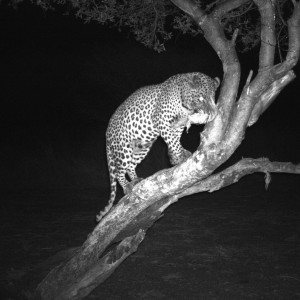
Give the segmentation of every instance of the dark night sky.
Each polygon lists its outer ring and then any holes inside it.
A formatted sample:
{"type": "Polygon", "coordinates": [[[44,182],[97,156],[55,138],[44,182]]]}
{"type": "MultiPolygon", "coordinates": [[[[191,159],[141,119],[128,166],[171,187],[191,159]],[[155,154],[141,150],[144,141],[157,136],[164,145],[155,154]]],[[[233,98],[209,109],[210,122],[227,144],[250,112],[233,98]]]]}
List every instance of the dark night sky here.
{"type": "MultiPolygon", "coordinates": [[[[222,68],[217,56],[206,43],[200,39],[191,39],[182,36],[167,44],[167,52],[158,54],[140,45],[131,37],[124,36],[115,31],[93,24],[83,24],[80,20],[60,15],[56,12],[46,13],[33,6],[22,6],[18,12],[7,9],[1,10],[0,18],[1,26],[0,31],[1,97],[1,133],[2,145],[0,185],[8,188],[17,187],[42,187],[71,186],[75,184],[94,186],[102,179],[107,183],[106,163],[104,153],[104,133],[110,116],[118,105],[130,94],[141,86],[161,82],[173,74],[194,71],[200,71],[212,76],[222,76],[222,68]]],[[[237,156],[267,156],[272,159],[297,161],[299,151],[299,105],[297,97],[299,82],[298,77],[280,96],[259,122],[250,130],[237,156]]],[[[242,57],[243,71],[243,81],[250,68],[255,68],[257,54],[252,53],[242,57]]],[[[195,128],[187,139],[191,148],[195,147],[194,137],[199,136],[195,128]]]]}
{"type": "MultiPolygon", "coordinates": [[[[1,244],[0,255],[1,276],[0,281],[0,299],[24,299],[25,292],[29,296],[48,271],[54,254],[63,250],[80,245],[95,226],[95,215],[106,205],[109,195],[109,182],[105,154],[105,131],[110,117],[118,105],[137,89],[146,85],[162,82],[174,74],[197,71],[213,76],[222,76],[222,66],[217,56],[204,40],[180,36],[168,44],[166,53],[158,54],[124,35],[96,24],[84,24],[79,20],[52,12],[45,13],[38,7],[23,5],[18,12],[0,7],[0,191],[1,244]]],[[[136,256],[131,257],[102,285],[96,289],[89,299],[192,299],[225,299],[295,299],[299,293],[299,199],[299,175],[274,174],[269,189],[265,190],[263,174],[251,174],[235,184],[215,192],[196,194],[168,208],[164,217],[149,231],[136,256]]],[[[267,157],[271,160],[299,162],[300,152],[300,130],[299,77],[281,93],[281,94],[255,125],[247,130],[244,141],[224,166],[228,166],[244,157],[267,157]]],[[[145,177],[169,165],[164,144],[158,140],[146,158],[137,168],[138,176],[145,177]]],[[[198,146],[200,126],[192,126],[188,134],[184,133],[181,142],[186,149],[193,151],[198,146]]],[[[241,56],[243,85],[250,69],[257,67],[257,51],[241,56]]],[[[300,75],[299,64],[295,73],[300,75]]]]}

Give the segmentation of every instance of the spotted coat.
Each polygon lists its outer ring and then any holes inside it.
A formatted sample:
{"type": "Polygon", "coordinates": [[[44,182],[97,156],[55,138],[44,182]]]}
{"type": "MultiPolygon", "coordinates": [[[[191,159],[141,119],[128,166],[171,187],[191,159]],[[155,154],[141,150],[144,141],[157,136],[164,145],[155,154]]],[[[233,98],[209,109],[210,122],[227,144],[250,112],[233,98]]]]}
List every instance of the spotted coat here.
{"type": "Polygon", "coordinates": [[[125,177],[127,173],[131,181],[135,181],[137,177],[135,170],[136,166],[142,161],[149,151],[153,143],[159,135],[162,137],[168,146],[168,153],[171,164],[176,165],[183,161],[190,153],[181,146],[180,140],[184,127],[190,127],[189,123],[206,123],[214,118],[217,112],[216,105],[214,101],[215,96],[215,92],[219,84],[219,78],[213,79],[206,75],[201,73],[189,73],[185,74],[179,74],[171,77],[161,84],[147,86],[139,89],[126,99],[117,109],[110,120],[106,134],[106,148],[108,165],[110,177],[111,193],[109,202],[105,209],[96,217],[98,221],[109,211],[113,204],[116,194],[117,180],[123,188],[124,193],[128,192],[129,183],[125,177]],[[189,116],[197,116],[199,121],[189,121],[189,116]]]}

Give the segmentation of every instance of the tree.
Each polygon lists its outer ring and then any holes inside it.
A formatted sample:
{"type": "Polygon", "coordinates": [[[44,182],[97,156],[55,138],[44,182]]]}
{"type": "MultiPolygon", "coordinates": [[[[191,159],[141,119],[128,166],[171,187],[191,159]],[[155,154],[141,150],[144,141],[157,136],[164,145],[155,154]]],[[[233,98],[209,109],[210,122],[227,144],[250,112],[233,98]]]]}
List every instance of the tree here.
{"type": "MultiPolygon", "coordinates": [[[[50,272],[37,288],[36,293],[43,299],[81,299],[109,276],[125,258],[135,251],[143,239],[147,230],[161,215],[166,208],[183,196],[202,191],[213,191],[238,181],[241,177],[254,172],[266,172],[266,185],[270,179],[270,172],[300,173],[300,165],[278,162],[271,163],[268,159],[243,159],[236,164],[216,174],[211,174],[230,157],[242,141],[247,127],[253,125],[264,111],[270,106],[282,89],[294,79],[295,75],[292,69],[298,62],[300,49],[300,2],[293,0],[289,1],[261,0],[234,0],[216,1],[207,6],[208,10],[203,10],[200,5],[202,2],[190,0],[171,0],[173,4],[185,13],[190,19],[182,16],[183,28],[203,32],[204,36],[218,55],[223,65],[224,76],[218,101],[218,114],[213,121],[206,125],[201,135],[201,142],[196,152],[181,164],[169,169],[160,171],[135,185],[131,193],[124,196],[101,221],[80,248],[70,252],[70,257],[50,272]],[[255,77],[251,71],[242,90],[241,94],[237,100],[241,70],[235,47],[239,34],[239,29],[232,30],[230,40],[224,29],[229,23],[221,20],[229,20],[231,15],[237,13],[240,18],[242,11],[255,6],[258,10],[258,23],[250,20],[248,24],[259,24],[260,35],[259,68],[255,77]],[[276,12],[279,3],[292,4],[291,14],[287,22],[288,34],[288,47],[286,56],[280,63],[274,64],[276,47],[278,39],[276,32],[276,12]]],[[[94,6],[90,1],[76,2],[72,0],[72,8],[77,7],[77,14],[89,13],[95,20],[97,13],[100,23],[107,19],[122,27],[121,18],[114,20],[113,15],[121,15],[124,11],[120,10],[121,1],[105,0],[94,6]],[[117,12],[111,13],[118,8],[117,12]]],[[[168,14],[163,10],[167,7],[172,12],[176,10],[170,4],[164,5],[163,1],[150,1],[141,2],[137,1],[123,2],[124,8],[127,4],[137,14],[134,5],[140,4],[139,10],[155,4],[154,16],[165,15],[165,21],[168,14]]],[[[142,36],[146,36],[150,29],[140,19],[139,14],[133,16],[138,27],[144,29],[142,36]]],[[[154,24],[155,28],[154,33],[159,33],[159,19],[154,24]]],[[[37,4],[49,6],[49,2],[44,0],[37,4]]]]}
{"type": "MultiPolygon", "coordinates": [[[[193,18],[174,5],[170,1],[158,0],[147,0],[143,1],[139,0],[124,1],[108,0],[97,1],[93,0],[31,0],[31,2],[36,4],[46,10],[58,8],[68,14],[73,14],[87,22],[95,22],[112,27],[117,27],[119,31],[124,30],[131,33],[137,40],[146,46],[154,49],[159,52],[164,51],[166,42],[176,35],[181,34],[187,34],[192,36],[203,35],[203,29],[194,22],[193,18]]],[[[245,52],[259,45],[260,41],[260,16],[258,12],[257,7],[253,1],[246,1],[237,5],[232,9],[221,15],[219,19],[223,26],[226,36],[232,36],[235,30],[239,28],[239,33],[236,39],[236,46],[240,52],[245,52]]],[[[293,0],[277,0],[273,2],[274,6],[276,41],[276,46],[279,52],[281,59],[281,51],[286,51],[288,44],[287,19],[291,14],[293,10],[293,0]]],[[[195,4],[202,8],[204,12],[208,14],[213,12],[215,8],[225,2],[224,0],[195,0],[195,4]]],[[[24,0],[9,0],[12,6],[17,7],[24,0]]]]}

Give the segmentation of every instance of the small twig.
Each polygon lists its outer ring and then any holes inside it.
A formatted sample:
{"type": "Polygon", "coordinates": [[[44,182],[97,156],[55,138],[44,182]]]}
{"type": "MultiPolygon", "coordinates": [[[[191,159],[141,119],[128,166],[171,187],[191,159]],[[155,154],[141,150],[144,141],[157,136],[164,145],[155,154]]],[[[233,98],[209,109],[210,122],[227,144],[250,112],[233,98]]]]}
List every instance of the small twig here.
{"type": "Polygon", "coordinates": [[[297,281],[300,281],[299,279],[292,276],[286,275],[280,275],[281,278],[288,278],[293,279],[297,281]]]}
{"type": "Polygon", "coordinates": [[[234,10],[229,12],[227,16],[226,14],[226,19],[231,19],[240,18],[244,15],[248,13],[249,11],[254,10],[256,9],[252,1],[249,6],[242,11],[234,11],[234,10]]]}
{"type": "Polygon", "coordinates": [[[253,70],[250,70],[249,74],[246,81],[245,87],[247,87],[249,85],[253,75],[253,70]]]}
{"type": "Polygon", "coordinates": [[[238,35],[239,30],[237,27],[234,31],[234,33],[233,33],[231,41],[232,45],[235,45],[236,39],[238,35]]]}
{"type": "Polygon", "coordinates": [[[283,26],[287,26],[287,23],[284,19],[281,12],[281,9],[277,3],[275,7],[277,14],[277,15],[282,23],[285,25],[283,26]]]}
{"type": "Polygon", "coordinates": [[[153,27],[152,39],[152,43],[154,44],[156,40],[157,22],[158,24],[158,12],[153,1],[151,1],[153,9],[155,13],[154,28],[153,27]]]}
{"type": "Polygon", "coordinates": [[[248,95],[250,94],[250,90],[249,87],[253,74],[253,70],[250,70],[250,71],[245,84],[243,88],[243,93],[247,88],[247,90],[246,94],[248,95]]]}
{"type": "Polygon", "coordinates": [[[216,6],[219,2],[219,0],[217,0],[207,5],[205,9],[205,12],[209,12],[213,6],[216,6]]]}

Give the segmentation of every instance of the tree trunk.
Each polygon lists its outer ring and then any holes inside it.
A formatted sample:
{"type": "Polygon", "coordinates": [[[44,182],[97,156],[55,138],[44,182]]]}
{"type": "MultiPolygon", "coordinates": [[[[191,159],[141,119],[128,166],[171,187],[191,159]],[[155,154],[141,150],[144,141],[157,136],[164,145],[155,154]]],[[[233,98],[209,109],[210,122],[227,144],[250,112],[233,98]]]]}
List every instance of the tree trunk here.
{"type": "Polygon", "coordinates": [[[101,221],[80,248],[75,252],[73,256],[52,270],[36,288],[36,297],[43,299],[80,299],[87,295],[110,275],[126,257],[135,251],[144,238],[146,230],[157,220],[168,206],[184,196],[203,191],[213,191],[238,181],[241,177],[254,172],[266,172],[266,186],[268,185],[270,172],[283,172],[300,174],[300,165],[295,166],[289,163],[270,162],[266,159],[244,159],[233,166],[217,174],[211,175],[213,171],[227,160],[242,142],[247,126],[253,125],[285,86],[295,78],[292,68],[296,65],[299,57],[300,41],[300,2],[294,1],[294,11],[288,23],[289,31],[289,49],[286,58],[282,63],[274,65],[275,25],[274,21],[275,13],[273,1],[254,0],[264,21],[261,30],[261,44],[259,60],[259,70],[253,81],[251,71],[238,101],[237,93],[240,82],[240,65],[235,50],[235,42],[238,32],[234,33],[231,40],[226,39],[220,20],[225,14],[251,0],[231,0],[224,2],[215,8],[210,14],[206,14],[192,0],[170,0],[177,6],[194,19],[197,24],[201,27],[207,40],[212,46],[219,56],[223,65],[224,76],[218,101],[218,114],[214,120],[206,125],[201,135],[201,142],[196,152],[181,164],[169,169],[160,171],[135,185],[131,193],[124,196],[101,221]]]}

